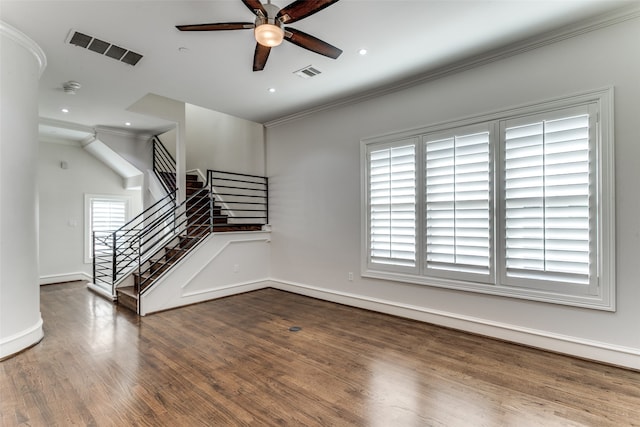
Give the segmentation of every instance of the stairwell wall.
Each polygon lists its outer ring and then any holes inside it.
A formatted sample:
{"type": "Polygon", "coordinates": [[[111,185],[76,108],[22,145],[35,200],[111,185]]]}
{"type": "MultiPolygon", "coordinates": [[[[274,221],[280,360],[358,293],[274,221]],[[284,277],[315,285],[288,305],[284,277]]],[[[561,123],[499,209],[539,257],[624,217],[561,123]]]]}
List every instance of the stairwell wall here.
{"type": "Polygon", "coordinates": [[[187,170],[199,169],[203,174],[209,169],[264,176],[265,168],[264,129],[262,124],[253,122],[190,104],[186,104],[186,148],[187,170]]]}

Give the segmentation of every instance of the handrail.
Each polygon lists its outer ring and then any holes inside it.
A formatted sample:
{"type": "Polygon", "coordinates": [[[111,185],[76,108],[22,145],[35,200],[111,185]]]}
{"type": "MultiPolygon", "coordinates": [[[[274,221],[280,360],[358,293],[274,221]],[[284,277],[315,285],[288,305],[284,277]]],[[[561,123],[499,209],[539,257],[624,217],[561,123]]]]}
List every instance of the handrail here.
{"type": "MultiPolygon", "coordinates": [[[[268,177],[216,170],[207,170],[207,181],[214,200],[219,207],[219,212],[216,217],[227,220],[227,224],[240,224],[263,225],[268,224],[268,177]]],[[[215,223],[213,230],[224,225],[215,223]]]]}
{"type": "Polygon", "coordinates": [[[153,144],[153,170],[156,175],[162,184],[167,193],[173,192],[177,189],[176,176],[176,161],[156,135],[152,138],[153,144]]]}

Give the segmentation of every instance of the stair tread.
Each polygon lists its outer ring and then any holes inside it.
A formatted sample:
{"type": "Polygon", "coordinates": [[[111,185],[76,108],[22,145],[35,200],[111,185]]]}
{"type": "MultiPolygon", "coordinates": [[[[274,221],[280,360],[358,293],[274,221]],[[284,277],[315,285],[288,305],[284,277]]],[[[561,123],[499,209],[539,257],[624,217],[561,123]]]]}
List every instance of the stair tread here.
{"type": "Polygon", "coordinates": [[[214,224],[213,230],[214,232],[237,231],[258,231],[262,230],[262,224],[230,224],[214,224]]]}
{"type": "Polygon", "coordinates": [[[121,287],[116,289],[116,291],[123,294],[138,300],[138,295],[135,291],[134,287],[133,286],[129,286],[127,287],[121,287]]]}

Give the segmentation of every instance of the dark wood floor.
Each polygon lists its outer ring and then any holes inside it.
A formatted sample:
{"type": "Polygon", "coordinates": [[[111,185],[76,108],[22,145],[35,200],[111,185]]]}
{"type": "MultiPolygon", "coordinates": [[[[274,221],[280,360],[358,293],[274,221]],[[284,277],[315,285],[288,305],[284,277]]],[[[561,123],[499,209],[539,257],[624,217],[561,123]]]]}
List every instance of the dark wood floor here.
{"type": "Polygon", "coordinates": [[[267,289],[140,318],[91,293],[80,282],[42,287],[41,302],[46,337],[39,345],[0,363],[0,426],[234,426],[238,425],[333,426],[598,426],[640,425],[640,373],[561,356],[425,324],[342,306],[271,289],[267,289]],[[289,332],[290,326],[301,326],[301,332],[289,332]]]}

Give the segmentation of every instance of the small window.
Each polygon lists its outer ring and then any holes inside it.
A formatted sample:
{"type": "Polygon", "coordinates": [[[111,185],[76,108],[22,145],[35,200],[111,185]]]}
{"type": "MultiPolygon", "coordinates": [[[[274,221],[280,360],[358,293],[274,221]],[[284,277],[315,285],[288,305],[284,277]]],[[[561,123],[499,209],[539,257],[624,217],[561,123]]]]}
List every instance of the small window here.
{"type": "MultiPolygon", "coordinates": [[[[86,239],[85,262],[89,263],[92,262],[94,246],[93,237],[94,232],[98,232],[100,235],[104,236],[111,232],[115,231],[127,223],[130,218],[130,198],[126,197],[99,195],[85,195],[85,231],[86,239]]],[[[97,242],[95,248],[96,252],[107,250],[109,246],[97,242]]]]}

